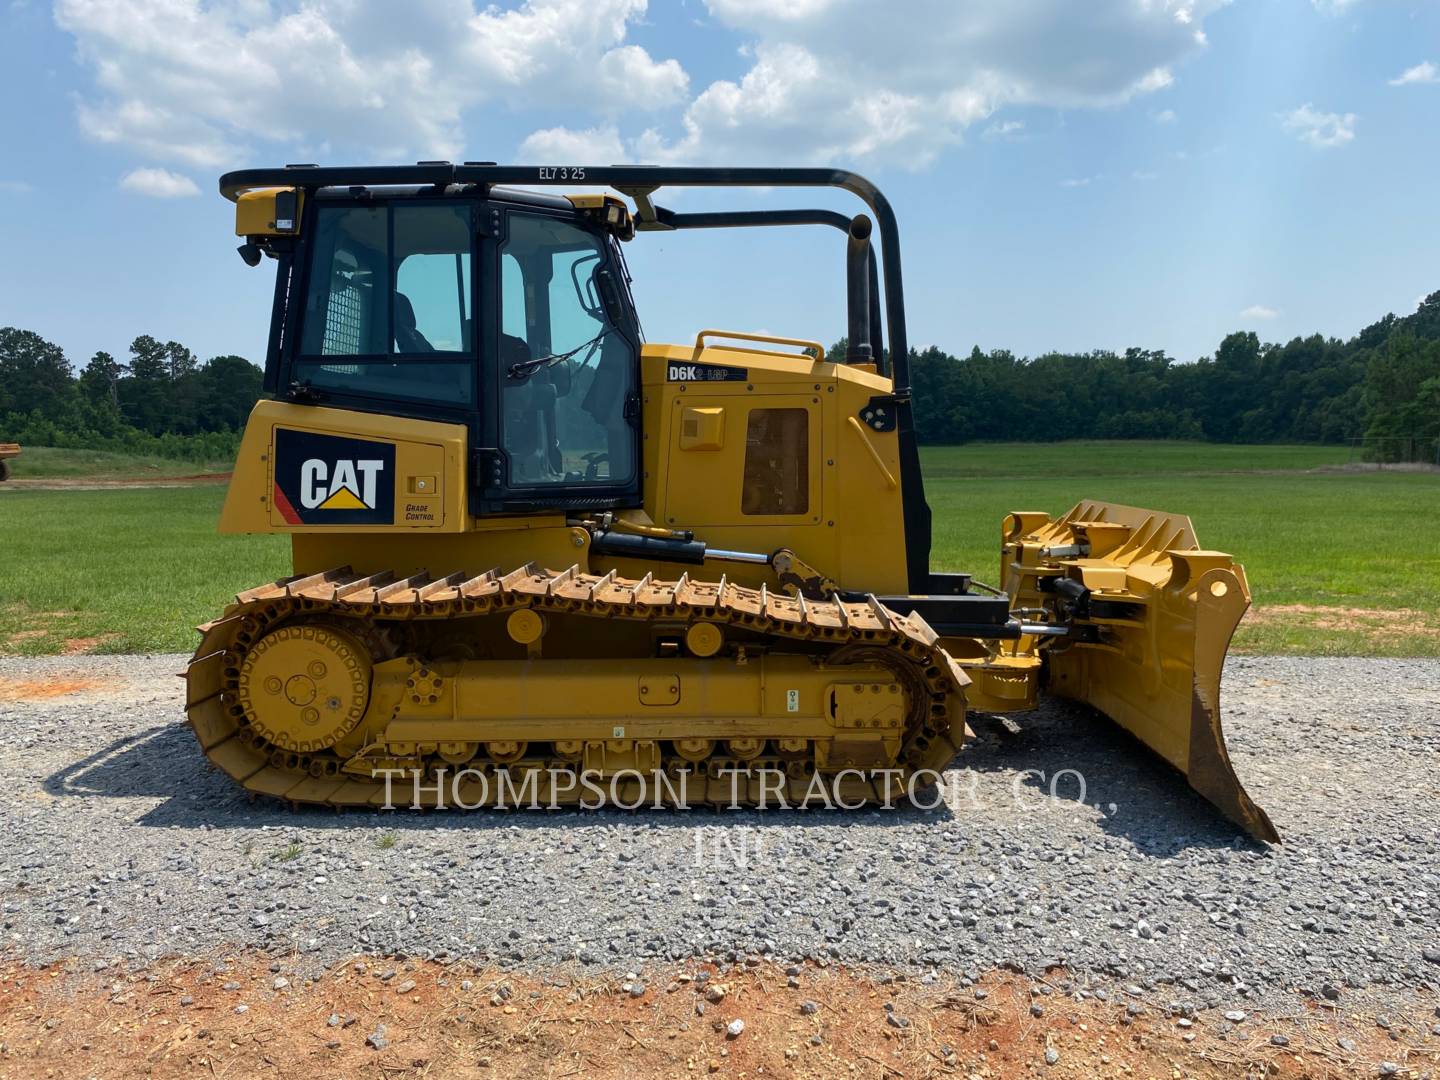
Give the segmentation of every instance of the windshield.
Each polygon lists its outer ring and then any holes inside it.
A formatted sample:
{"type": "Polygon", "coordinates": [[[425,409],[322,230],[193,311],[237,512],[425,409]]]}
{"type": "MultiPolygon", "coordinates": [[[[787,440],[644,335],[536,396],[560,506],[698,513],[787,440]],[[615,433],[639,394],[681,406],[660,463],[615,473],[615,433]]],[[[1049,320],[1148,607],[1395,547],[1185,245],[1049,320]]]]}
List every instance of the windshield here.
{"type": "Polygon", "coordinates": [[[509,464],[509,482],[515,486],[597,483],[609,486],[631,480],[634,469],[634,431],[625,416],[625,401],[632,395],[635,361],[632,343],[611,324],[602,297],[605,250],[602,238],[561,219],[517,212],[509,215],[507,235],[501,250],[502,327],[499,365],[503,405],[503,443],[509,464]]]}

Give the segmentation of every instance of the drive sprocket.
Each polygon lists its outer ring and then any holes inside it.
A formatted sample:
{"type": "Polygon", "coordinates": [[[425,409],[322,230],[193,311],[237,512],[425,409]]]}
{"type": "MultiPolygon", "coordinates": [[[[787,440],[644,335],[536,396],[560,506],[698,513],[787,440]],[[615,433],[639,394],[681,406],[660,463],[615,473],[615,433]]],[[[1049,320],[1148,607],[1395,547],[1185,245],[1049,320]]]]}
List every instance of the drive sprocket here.
{"type": "Polygon", "coordinates": [[[360,722],[369,703],[372,657],[353,634],[330,626],[307,623],[279,627],[263,635],[246,654],[237,678],[237,697],[255,731],[273,745],[299,754],[331,748],[360,722]]]}

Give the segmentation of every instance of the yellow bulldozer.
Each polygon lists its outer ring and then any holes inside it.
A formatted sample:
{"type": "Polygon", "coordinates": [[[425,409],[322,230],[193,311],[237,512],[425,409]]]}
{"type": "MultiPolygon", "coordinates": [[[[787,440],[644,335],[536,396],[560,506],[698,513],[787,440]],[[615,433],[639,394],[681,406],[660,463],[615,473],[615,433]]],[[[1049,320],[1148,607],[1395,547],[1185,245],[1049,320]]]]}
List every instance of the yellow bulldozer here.
{"type": "Polygon", "coordinates": [[[207,757],[248,791],[298,803],[350,806],[641,805],[862,806],[931,791],[967,741],[966,712],[1027,711],[1044,692],[1093,704],[1180,770],[1204,797],[1257,838],[1279,839],[1232,770],[1221,730],[1218,683],[1230,636],[1250,601],[1244,570],[1227,554],[1201,549],[1185,516],[1084,501],[1062,517],[1016,511],[1001,526],[998,586],[930,568],[931,529],[914,428],[897,220],[881,191],[853,172],[807,168],[527,167],[425,161],[414,166],[273,168],[222,176],[246,263],[277,262],[263,399],[250,416],[221,518],[221,532],[290,535],[294,576],[246,591],[207,627],[187,673],[187,717],[207,757]],[[623,250],[638,234],[670,230],[826,226],[844,233],[848,314],[845,356],[828,358],[820,341],[708,329],[683,346],[644,343],[623,250]],[[661,189],[733,186],[844,189],[869,206],[853,218],[828,209],[674,213],[654,200],[661,189]]]}

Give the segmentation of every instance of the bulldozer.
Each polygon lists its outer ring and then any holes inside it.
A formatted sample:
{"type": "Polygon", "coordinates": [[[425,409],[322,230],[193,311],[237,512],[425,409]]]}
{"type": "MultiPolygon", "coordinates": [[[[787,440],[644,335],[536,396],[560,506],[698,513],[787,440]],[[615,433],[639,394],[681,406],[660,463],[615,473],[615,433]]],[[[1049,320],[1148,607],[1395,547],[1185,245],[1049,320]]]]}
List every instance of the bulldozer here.
{"type": "Polygon", "coordinates": [[[16,443],[6,443],[0,442],[0,483],[10,479],[12,472],[11,460],[21,455],[21,446],[16,443]]]}
{"type": "Polygon", "coordinates": [[[249,792],[297,805],[450,807],[619,805],[862,806],[933,791],[967,743],[967,715],[1033,710],[1045,693],[1090,704],[1170,763],[1225,816],[1266,842],[1279,835],[1234,774],[1222,732],[1218,687],[1230,636],[1251,601],[1244,571],[1230,555],[1201,548],[1186,516],[1085,500],[1061,517],[1020,510],[1000,523],[998,583],[931,568],[931,523],[917,450],[897,218],[882,192],[857,173],[821,168],[587,167],[424,162],[411,166],[264,168],[223,175],[245,263],[276,262],[264,391],[246,424],[219,530],[290,536],[293,575],[245,591],[206,627],[186,673],[188,720],[207,759],[249,792]],[[831,227],[843,236],[846,316],[844,355],[829,355],[819,340],[708,328],[684,345],[645,342],[623,249],[653,231],[831,227]],[[743,187],[848,191],[866,208],[674,212],[655,200],[666,189],[743,187]]]}

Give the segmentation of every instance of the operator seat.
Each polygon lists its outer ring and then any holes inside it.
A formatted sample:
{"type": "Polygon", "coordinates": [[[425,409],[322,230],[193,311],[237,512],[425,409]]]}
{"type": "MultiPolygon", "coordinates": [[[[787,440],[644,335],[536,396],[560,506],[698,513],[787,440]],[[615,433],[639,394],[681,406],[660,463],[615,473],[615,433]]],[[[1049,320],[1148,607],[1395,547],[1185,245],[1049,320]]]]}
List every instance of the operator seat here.
{"type": "Polygon", "coordinates": [[[394,295],[394,323],[395,347],[399,353],[429,353],[435,351],[434,347],[417,328],[417,321],[412,302],[405,294],[397,291],[394,295]]]}
{"type": "MultiPolygon", "coordinates": [[[[559,442],[557,400],[562,394],[554,379],[553,371],[544,367],[531,371],[518,381],[505,379],[505,443],[517,476],[529,481],[559,479],[563,469],[563,456],[559,442]]],[[[523,338],[501,332],[500,338],[501,370],[508,373],[515,365],[528,363],[534,357],[529,345],[523,338]]]]}

